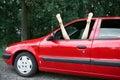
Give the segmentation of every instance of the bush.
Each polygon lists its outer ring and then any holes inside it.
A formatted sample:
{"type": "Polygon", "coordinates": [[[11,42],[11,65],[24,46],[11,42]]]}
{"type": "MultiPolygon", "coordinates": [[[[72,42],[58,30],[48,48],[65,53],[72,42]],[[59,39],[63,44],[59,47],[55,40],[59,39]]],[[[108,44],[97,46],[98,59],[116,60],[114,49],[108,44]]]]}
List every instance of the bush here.
{"type": "Polygon", "coordinates": [[[4,52],[5,48],[0,48],[0,59],[1,59],[4,52]]]}

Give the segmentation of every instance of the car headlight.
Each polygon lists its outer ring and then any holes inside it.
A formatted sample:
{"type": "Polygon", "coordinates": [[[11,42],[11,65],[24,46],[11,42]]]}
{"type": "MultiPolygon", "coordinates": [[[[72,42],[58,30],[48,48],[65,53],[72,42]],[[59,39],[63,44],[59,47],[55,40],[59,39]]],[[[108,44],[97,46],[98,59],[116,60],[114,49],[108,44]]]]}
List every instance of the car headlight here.
{"type": "Polygon", "coordinates": [[[8,50],[8,46],[5,50],[6,52],[8,50]]]}

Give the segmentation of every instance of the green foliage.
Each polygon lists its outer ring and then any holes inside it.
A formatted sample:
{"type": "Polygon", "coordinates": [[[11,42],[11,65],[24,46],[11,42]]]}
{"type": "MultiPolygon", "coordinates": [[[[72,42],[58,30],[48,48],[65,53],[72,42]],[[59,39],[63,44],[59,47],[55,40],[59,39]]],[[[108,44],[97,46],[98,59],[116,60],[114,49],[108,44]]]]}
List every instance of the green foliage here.
{"type": "Polygon", "coordinates": [[[17,33],[17,29],[20,28],[20,21],[18,19],[18,14],[20,6],[18,5],[16,1],[12,0],[13,1],[9,0],[10,1],[6,0],[1,0],[0,3],[0,48],[2,45],[6,45],[14,42],[19,40],[19,35],[17,33]]]}
{"type": "MultiPolygon", "coordinates": [[[[28,12],[28,25],[30,28],[30,34],[31,39],[33,38],[37,38],[45,35],[51,32],[51,26],[54,26],[54,29],[58,27],[59,26],[58,22],[56,18],[56,14],[59,13],[61,14],[63,21],[64,24],[72,20],[84,17],[87,17],[87,15],[89,12],[93,12],[95,17],[102,16],[120,16],[120,0],[83,0],[25,0],[28,12]]],[[[19,41],[20,41],[21,25],[21,2],[20,4],[19,0],[0,0],[0,37],[0,46],[9,45],[7,44],[13,43],[19,41]]]]}
{"type": "Polygon", "coordinates": [[[4,49],[0,48],[0,59],[1,59],[4,52],[4,49]]]}

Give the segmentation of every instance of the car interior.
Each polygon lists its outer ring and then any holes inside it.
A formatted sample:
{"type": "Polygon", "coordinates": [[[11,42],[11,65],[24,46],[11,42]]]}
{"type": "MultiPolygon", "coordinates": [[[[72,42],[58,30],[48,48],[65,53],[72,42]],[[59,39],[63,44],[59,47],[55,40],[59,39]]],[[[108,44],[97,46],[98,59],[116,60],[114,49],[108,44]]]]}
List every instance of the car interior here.
{"type": "MultiPolygon", "coordinates": [[[[83,31],[84,31],[86,25],[86,21],[80,21],[75,23],[74,23],[67,26],[65,28],[71,40],[76,39],[81,39],[82,35],[83,35],[83,31]]],[[[55,39],[58,40],[64,40],[64,38],[63,38],[61,30],[57,31],[54,35],[55,39]]],[[[87,40],[89,38],[92,28],[95,22],[95,20],[92,20],[90,26],[88,37],[87,40]]]]}

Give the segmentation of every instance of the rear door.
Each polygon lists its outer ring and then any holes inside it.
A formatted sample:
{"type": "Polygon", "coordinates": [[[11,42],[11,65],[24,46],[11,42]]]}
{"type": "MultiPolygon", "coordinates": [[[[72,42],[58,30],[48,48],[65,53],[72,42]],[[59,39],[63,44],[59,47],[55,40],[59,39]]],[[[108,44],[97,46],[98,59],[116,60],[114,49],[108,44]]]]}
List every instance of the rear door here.
{"type": "Polygon", "coordinates": [[[91,56],[92,56],[91,60],[92,68],[92,72],[96,73],[100,75],[107,76],[119,77],[120,79],[120,19],[103,19],[103,20],[101,19],[99,23],[100,23],[100,26],[98,26],[96,32],[95,36],[95,40],[93,42],[92,48],[92,52],[91,56]]]}

